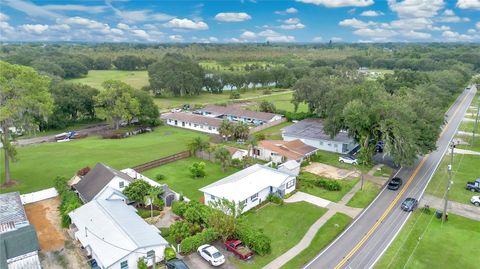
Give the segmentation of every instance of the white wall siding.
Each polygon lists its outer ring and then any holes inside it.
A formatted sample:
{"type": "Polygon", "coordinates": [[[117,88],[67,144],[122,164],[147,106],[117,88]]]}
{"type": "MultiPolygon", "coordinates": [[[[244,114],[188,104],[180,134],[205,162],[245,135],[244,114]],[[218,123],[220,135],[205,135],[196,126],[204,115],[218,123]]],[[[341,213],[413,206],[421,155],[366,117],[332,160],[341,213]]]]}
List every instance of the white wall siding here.
{"type": "Polygon", "coordinates": [[[117,195],[115,195],[115,197],[112,196],[114,193],[113,189],[121,193],[130,182],[119,177],[115,176],[92,200],[100,199],[101,200],[114,199],[118,199],[123,200],[122,198],[117,195]],[[123,188],[122,186],[123,183],[123,188]]]}
{"type": "Polygon", "coordinates": [[[332,152],[341,153],[346,153],[354,147],[355,145],[353,142],[345,143],[327,140],[321,140],[307,139],[296,137],[290,136],[283,134],[282,133],[283,140],[288,141],[299,139],[304,143],[311,146],[315,147],[321,150],[332,152]],[[342,152],[343,148],[343,144],[347,144],[347,150],[342,152]]]}
{"type": "MultiPolygon", "coordinates": [[[[155,251],[156,263],[158,263],[164,259],[164,254],[165,246],[153,246],[150,248],[141,248],[134,251],[136,252],[131,252],[129,255],[113,264],[110,266],[106,268],[111,269],[120,269],[121,267],[121,263],[125,261],[129,262],[128,263],[128,268],[131,269],[138,269],[137,264],[137,262],[140,257],[144,257],[146,258],[146,253],[149,251],[153,250],[155,251]]],[[[148,266],[152,266],[153,262],[152,259],[146,259],[147,264],[148,266]]]]}
{"type": "Polygon", "coordinates": [[[209,126],[198,124],[197,124],[186,122],[180,121],[182,120],[177,120],[177,124],[175,124],[175,120],[171,119],[167,119],[166,122],[169,125],[182,128],[189,129],[197,131],[215,134],[219,134],[219,133],[216,127],[209,126]],[[183,125],[184,122],[184,126],[183,125]]]}

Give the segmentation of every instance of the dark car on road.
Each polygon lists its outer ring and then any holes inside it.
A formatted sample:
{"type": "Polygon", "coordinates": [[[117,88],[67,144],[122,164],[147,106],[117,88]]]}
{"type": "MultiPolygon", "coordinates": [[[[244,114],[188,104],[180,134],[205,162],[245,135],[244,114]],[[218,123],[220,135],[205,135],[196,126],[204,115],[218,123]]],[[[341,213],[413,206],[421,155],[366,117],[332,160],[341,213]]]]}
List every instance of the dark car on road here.
{"type": "Polygon", "coordinates": [[[189,267],[185,264],[183,260],[179,259],[174,259],[170,260],[165,263],[167,268],[168,269],[189,269],[189,267]]]}
{"type": "Polygon", "coordinates": [[[401,205],[401,209],[407,212],[411,212],[412,211],[417,207],[418,203],[418,201],[414,198],[408,197],[410,198],[406,198],[401,205]]]}
{"type": "Polygon", "coordinates": [[[395,177],[391,179],[387,186],[388,189],[393,190],[398,190],[402,184],[402,179],[398,177],[395,177]]]}

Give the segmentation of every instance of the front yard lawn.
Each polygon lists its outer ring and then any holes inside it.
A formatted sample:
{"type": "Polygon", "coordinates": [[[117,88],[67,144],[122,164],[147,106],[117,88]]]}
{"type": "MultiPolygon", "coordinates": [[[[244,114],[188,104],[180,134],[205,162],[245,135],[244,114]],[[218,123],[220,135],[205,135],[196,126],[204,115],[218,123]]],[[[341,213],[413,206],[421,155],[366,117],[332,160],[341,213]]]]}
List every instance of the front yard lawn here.
{"type": "MultiPolygon", "coordinates": [[[[61,143],[56,142],[40,144],[17,148],[17,162],[12,162],[10,167],[12,179],[16,180],[19,184],[7,189],[1,189],[0,192],[20,191],[22,193],[27,193],[52,187],[54,178],[58,176],[72,177],[76,171],[86,166],[93,167],[98,161],[117,169],[123,169],[164,157],[186,150],[188,141],[198,136],[208,138],[205,134],[174,127],[163,126],[157,128],[151,133],[139,135],[124,139],[103,139],[99,137],[92,137],[61,143]]],[[[3,151],[0,157],[1,168],[0,183],[4,182],[3,151]]]]}
{"type": "MultiPolygon", "coordinates": [[[[480,155],[469,155],[455,154],[454,156],[452,168],[452,179],[453,183],[449,193],[449,200],[456,201],[461,203],[470,204],[470,199],[475,194],[465,189],[466,181],[473,181],[480,176],[479,168],[480,160],[480,155]]],[[[450,160],[450,156],[446,155],[437,169],[427,189],[427,192],[441,198],[443,197],[447,183],[448,175],[447,167],[450,160]]]]}
{"type": "Polygon", "coordinates": [[[225,170],[227,171],[222,171],[220,164],[193,157],[180,160],[143,172],[143,174],[155,181],[157,173],[165,176],[165,179],[157,182],[165,183],[173,190],[179,193],[183,193],[189,199],[198,201],[204,194],[197,190],[199,189],[221,179],[238,171],[238,169],[230,167],[225,170]],[[192,178],[189,168],[196,162],[204,162],[206,165],[205,171],[207,175],[203,178],[192,178]]]}
{"type": "Polygon", "coordinates": [[[336,180],[332,179],[324,178],[320,176],[310,173],[306,172],[302,172],[298,178],[298,184],[300,185],[299,190],[303,192],[323,198],[331,201],[336,202],[340,201],[345,194],[349,192],[358,181],[359,179],[336,180]],[[309,180],[323,179],[328,180],[337,181],[341,187],[341,191],[331,191],[314,185],[309,183],[302,182],[302,178],[309,180]]]}
{"type": "Polygon", "coordinates": [[[255,133],[255,135],[258,134],[264,134],[266,140],[282,140],[282,136],[281,129],[293,124],[292,122],[284,122],[282,123],[277,125],[260,131],[255,133]]]}
{"type": "MultiPolygon", "coordinates": [[[[474,126],[475,122],[471,121],[462,121],[462,122],[459,127],[460,132],[461,131],[468,132],[473,132],[474,128],[474,126]]],[[[480,130],[480,124],[478,124],[476,130],[477,135],[480,130]]]]}
{"type": "Polygon", "coordinates": [[[299,242],[313,223],[325,213],[327,209],[318,207],[305,202],[287,204],[281,206],[274,204],[269,204],[257,210],[253,210],[245,214],[245,222],[252,227],[263,230],[266,235],[271,238],[272,253],[264,256],[255,255],[252,261],[244,262],[234,257],[230,259],[237,267],[242,269],[249,268],[261,268],[291,248],[299,242]]]}
{"type": "Polygon", "coordinates": [[[365,180],[364,179],[364,183],[363,190],[358,190],[346,205],[352,207],[360,208],[364,208],[370,204],[375,198],[378,194],[380,190],[380,188],[375,184],[369,181],[365,180]]]}
{"type": "Polygon", "coordinates": [[[390,176],[392,173],[393,169],[385,165],[381,167],[380,170],[375,170],[375,173],[374,171],[373,176],[384,177],[390,177],[390,176]]]}
{"type": "Polygon", "coordinates": [[[442,268],[456,268],[460,269],[473,268],[478,268],[480,261],[480,256],[478,253],[478,245],[480,245],[480,222],[472,220],[459,216],[450,213],[448,222],[444,224],[433,216],[433,212],[429,214],[422,213],[420,210],[416,210],[406,224],[398,236],[376,265],[375,268],[411,268],[419,269],[442,268]]]}
{"type": "Polygon", "coordinates": [[[335,213],[317,232],[314,237],[309,246],[301,252],[298,255],[281,267],[283,269],[294,269],[303,268],[304,265],[314,258],[317,254],[340,234],[347,226],[353,219],[342,213],[335,213]]]}

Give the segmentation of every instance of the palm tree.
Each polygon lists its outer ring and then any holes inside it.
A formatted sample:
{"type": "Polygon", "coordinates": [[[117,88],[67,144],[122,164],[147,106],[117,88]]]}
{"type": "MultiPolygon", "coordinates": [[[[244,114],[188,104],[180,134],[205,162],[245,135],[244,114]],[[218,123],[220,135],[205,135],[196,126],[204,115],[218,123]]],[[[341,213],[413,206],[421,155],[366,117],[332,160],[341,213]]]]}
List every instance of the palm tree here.
{"type": "Polygon", "coordinates": [[[256,145],[257,147],[257,139],[254,136],[250,137],[246,142],[247,147],[248,145],[248,152],[247,156],[250,157],[252,152],[255,147],[256,145]]]}
{"type": "Polygon", "coordinates": [[[231,158],[230,152],[224,147],[223,146],[218,148],[217,148],[214,153],[214,156],[216,160],[220,162],[222,167],[222,171],[225,171],[226,167],[230,164],[231,158]]]}
{"type": "Polygon", "coordinates": [[[248,137],[249,133],[249,127],[246,123],[242,122],[239,122],[233,126],[233,131],[235,139],[236,138],[243,138],[241,139],[248,137]]]}
{"type": "Polygon", "coordinates": [[[159,196],[164,193],[164,189],[159,186],[152,186],[148,191],[147,195],[144,198],[145,205],[150,204],[151,217],[153,217],[153,205],[159,206],[161,204],[161,200],[163,202],[159,196]]]}
{"type": "Polygon", "coordinates": [[[229,120],[228,119],[224,119],[220,125],[218,129],[220,135],[227,140],[232,136],[233,132],[233,130],[232,125],[231,125],[229,120]]]}
{"type": "Polygon", "coordinates": [[[193,156],[194,155],[199,151],[203,151],[209,148],[209,143],[201,138],[202,137],[196,137],[187,144],[188,148],[191,152],[193,156]]]}

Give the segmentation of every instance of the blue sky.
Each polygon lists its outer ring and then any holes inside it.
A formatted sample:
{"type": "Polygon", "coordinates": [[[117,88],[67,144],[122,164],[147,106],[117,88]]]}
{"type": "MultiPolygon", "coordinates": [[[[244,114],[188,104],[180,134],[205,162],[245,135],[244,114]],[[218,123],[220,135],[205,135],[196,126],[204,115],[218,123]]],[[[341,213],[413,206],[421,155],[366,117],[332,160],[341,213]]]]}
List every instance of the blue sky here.
{"type": "Polygon", "coordinates": [[[182,0],[107,0],[103,1],[87,0],[81,1],[67,0],[43,1],[4,0],[0,1],[0,41],[77,41],[100,42],[202,42],[209,43],[272,42],[327,42],[331,39],[335,42],[385,42],[389,41],[412,42],[480,42],[480,0],[281,0],[232,0],[226,1],[214,0],[204,1],[182,0]]]}

